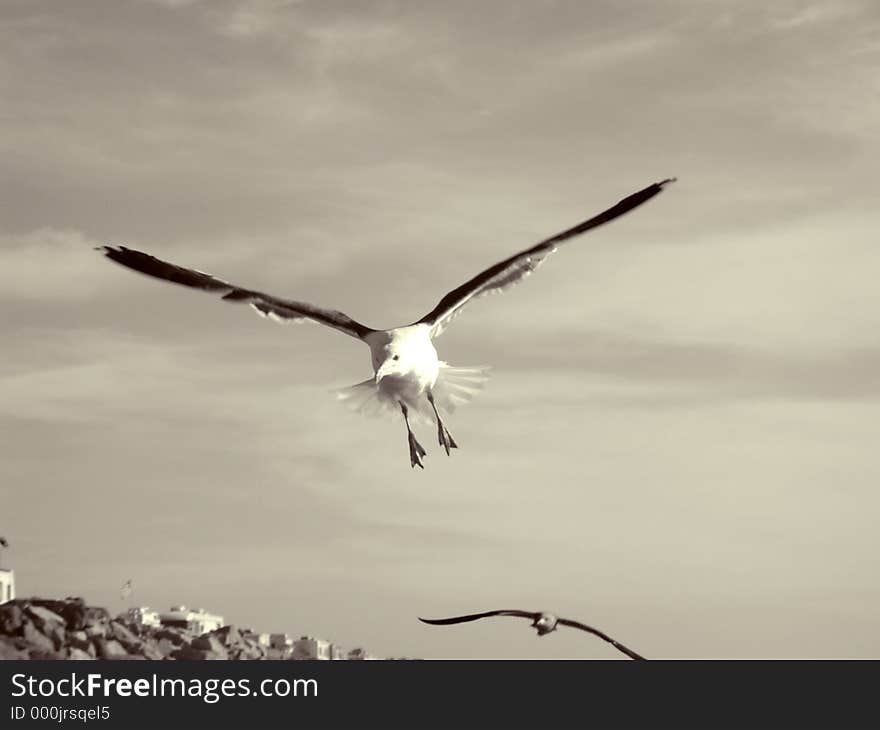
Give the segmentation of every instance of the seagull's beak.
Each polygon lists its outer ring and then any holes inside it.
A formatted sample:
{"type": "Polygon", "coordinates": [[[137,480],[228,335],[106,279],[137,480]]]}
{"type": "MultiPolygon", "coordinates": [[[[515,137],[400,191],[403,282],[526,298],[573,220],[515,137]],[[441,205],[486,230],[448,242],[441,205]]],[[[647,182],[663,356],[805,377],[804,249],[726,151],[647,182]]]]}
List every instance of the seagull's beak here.
{"type": "Polygon", "coordinates": [[[378,384],[384,378],[392,372],[392,368],[391,363],[385,361],[379,368],[376,372],[375,377],[375,382],[378,384]]]}

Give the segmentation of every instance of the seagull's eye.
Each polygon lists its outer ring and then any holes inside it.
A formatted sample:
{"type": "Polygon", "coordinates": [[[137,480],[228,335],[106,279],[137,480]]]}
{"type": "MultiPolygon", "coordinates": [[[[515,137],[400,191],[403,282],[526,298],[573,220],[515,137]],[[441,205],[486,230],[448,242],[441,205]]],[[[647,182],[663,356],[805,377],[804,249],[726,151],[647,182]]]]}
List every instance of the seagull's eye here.
{"type": "Polygon", "coordinates": [[[399,360],[399,355],[395,355],[391,358],[396,361],[399,360]]]}

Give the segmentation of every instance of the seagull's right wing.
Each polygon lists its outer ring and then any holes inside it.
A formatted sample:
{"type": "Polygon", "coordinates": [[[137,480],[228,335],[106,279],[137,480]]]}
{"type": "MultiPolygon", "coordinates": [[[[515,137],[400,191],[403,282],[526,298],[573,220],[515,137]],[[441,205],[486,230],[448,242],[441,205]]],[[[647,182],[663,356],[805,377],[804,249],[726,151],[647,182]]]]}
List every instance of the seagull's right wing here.
{"type": "Polygon", "coordinates": [[[626,655],[633,659],[644,660],[645,658],[609,636],[600,630],[577,621],[563,618],[558,618],[558,624],[579,629],[597,636],[612,645],[626,655]]]}
{"type": "Polygon", "coordinates": [[[248,303],[262,316],[267,316],[278,321],[302,321],[308,319],[338,330],[358,339],[373,331],[339,311],[327,309],[307,303],[278,298],[264,293],[239,287],[202,272],[185,268],[163,261],[145,253],[122,246],[100,246],[99,250],[108,258],[128,268],[156,278],[193,288],[221,294],[223,300],[248,303]]]}
{"type": "Polygon", "coordinates": [[[473,621],[488,617],[497,616],[511,616],[527,618],[534,620],[540,616],[540,612],[530,612],[518,610],[497,610],[480,613],[440,619],[426,619],[419,617],[419,620],[426,624],[439,625],[448,625],[473,621]]]}
{"type": "Polygon", "coordinates": [[[413,324],[426,324],[431,326],[431,336],[438,336],[469,301],[489,293],[501,291],[532,273],[548,256],[556,251],[559,244],[605,223],[609,222],[641,205],[656,195],[676,178],[671,178],[653,184],[623,199],[610,208],[577,225],[536,244],[486,269],[462,285],[446,294],[432,311],[413,324]]]}

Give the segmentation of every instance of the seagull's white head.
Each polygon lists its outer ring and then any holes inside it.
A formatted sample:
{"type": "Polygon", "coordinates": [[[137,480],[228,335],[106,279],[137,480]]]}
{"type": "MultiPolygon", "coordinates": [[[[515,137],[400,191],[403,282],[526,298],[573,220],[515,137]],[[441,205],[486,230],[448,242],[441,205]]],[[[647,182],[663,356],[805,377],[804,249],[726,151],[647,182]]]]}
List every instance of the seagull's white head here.
{"type": "Polygon", "coordinates": [[[558,618],[552,614],[546,613],[542,613],[532,622],[532,627],[536,628],[538,636],[543,636],[557,629],[558,618]]]}
{"type": "Polygon", "coordinates": [[[411,364],[407,360],[406,355],[391,343],[383,348],[381,355],[384,359],[379,361],[378,367],[376,367],[375,378],[377,383],[388,376],[404,374],[411,368],[411,364]]]}

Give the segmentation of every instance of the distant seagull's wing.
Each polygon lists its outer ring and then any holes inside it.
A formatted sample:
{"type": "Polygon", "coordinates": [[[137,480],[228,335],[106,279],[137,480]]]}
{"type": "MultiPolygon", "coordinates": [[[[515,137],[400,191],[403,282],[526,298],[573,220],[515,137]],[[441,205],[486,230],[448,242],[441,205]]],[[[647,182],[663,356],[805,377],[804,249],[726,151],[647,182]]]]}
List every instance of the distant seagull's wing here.
{"type": "Polygon", "coordinates": [[[633,659],[644,660],[645,658],[607,635],[603,632],[595,628],[573,620],[563,618],[559,618],[557,624],[579,629],[597,636],[612,645],[626,655],[633,659]]]}
{"type": "Polygon", "coordinates": [[[540,612],[530,612],[518,610],[497,610],[480,613],[440,619],[429,619],[419,618],[423,623],[435,625],[449,625],[473,621],[488,617],[499,616],[511,616],[527,618],[533,620],[537,619],[541,615],[540,612]]]}
{"type": "Polygon", "coordinates": [[[308,319],[336,329],[360,340],[372,330],[338,311],[323,308],[307,303],[278,298],[264,293],[239,287],[202,272],[181,267],[158,259],[148,254],[122,246],[100,246],[97,250],[103,252],[106,257],[124,266],[144,274],[188,287],[221,294],[223,300],[248,303],[262,316],[285,322],[294,322],[308,319]]]}
{"type": "Polygon", "coordinates": [[[9,545],[8,541],[4,537],[0,537],[0,547],[2,547],[7,548],[9,545]]]}
{"type": "Polygon", "coordinates": [[[656,195],[676,178],[670,178],[651,185],[625,198],[607,210],[569,229],[536,244],[490,267],[444,296],[434,309],[415,324],[430,324],[433,336],[438,336],[469,301],[488,293],[500,291],[529,275],[542,263],[547,256],[555,252],[559,244],[610,221],[634,209],[656,195]]]}

